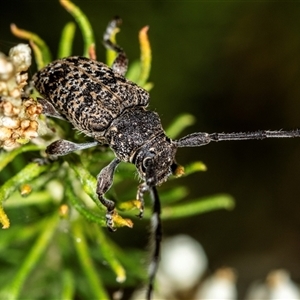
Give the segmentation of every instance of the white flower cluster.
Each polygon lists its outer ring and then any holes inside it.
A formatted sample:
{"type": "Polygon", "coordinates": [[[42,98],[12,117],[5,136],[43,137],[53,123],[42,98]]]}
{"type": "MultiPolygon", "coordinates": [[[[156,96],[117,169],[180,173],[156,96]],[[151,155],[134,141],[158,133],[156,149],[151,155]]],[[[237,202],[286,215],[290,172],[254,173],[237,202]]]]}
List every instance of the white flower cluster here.
{"type": "Polygon", "coordinates": [[[42,110],[41,105],[24,93],[23,88],[27,83],[28,75],[26,72],[31,64],[31,50],[29,46],[25,44],[19,44],[11,49],[8,56],[0,52],[0,146],[8,151],[18,147],[22,144],[26,143],[31,139],[38,136],[38,124],[37,119],[42,110]]]}
{"type": "MultiPolygon", "coordinates": [[[[218,300],[235,300],[239,299],[254,300],[300,300],[300,288],[298,284],[293,281],[288,271],[284,269],[276,269],[270,272],[264,281],[256,280],[250,285],[245,297],[239,296],[237,275],[235,269],[228,267],[224,267],[217,269],[214,273],[209,276],[205,276],[209,263],[205,252],[201,245],[191,237],[184,235],[179,235],[165,239],[162,244],[161,255],[162,260],[157,274],[156,283],[157,284],[153,299],[165,300],[170,299],[218,300]]],[[[145,289],[139,289],[133,295],[131,300],[139,300],[144,298],[145,289]]]]}

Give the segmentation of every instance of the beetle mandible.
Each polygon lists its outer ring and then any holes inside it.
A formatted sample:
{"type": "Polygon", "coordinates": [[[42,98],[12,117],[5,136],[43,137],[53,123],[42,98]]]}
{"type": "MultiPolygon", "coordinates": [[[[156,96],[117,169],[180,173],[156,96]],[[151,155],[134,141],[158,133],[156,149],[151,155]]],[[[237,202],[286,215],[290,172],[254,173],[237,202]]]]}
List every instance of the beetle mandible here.
{"type": "Polygon", "coordinates": [[[100,62],[83,57],[75,56],[57,60],[51,63],[34,75],[33,79],[35,87],[44,98],[39,100],[43,107],[43,113],[48,116],[59,118],[70,122],[77,130],[94,139],[94,141],[80,144],[65,140],[59,140],[47,146],[46,153],[52,158],[65,155],[77,150],[87,149],[94,146],[106,144],[114,151],[116,157],[109,165],[102,169],[97,178],[97,185],[96,192],[100,201],[107,208],[106,217],[107,227],[114,232],[115,203],[104,196],[112,185],[114,172],[121,161],[134,164],[143,183],[139,185],[136,198],[139,202],[139,216],[143,217],[144,203],[143,197],[146,192],[150,192],[153,200],[152,230],[154,234],[155,244],[153,258],[149,270],[150,283],[147,293],[147,299],[151,298],[154,277],[157,269],[160,249],[161,236],[160,203],[156,187],[165,181],[172,173],[176,173],[178,166],[175,160],[176,149],[180,147],[196,147],[205,145],[211,142],[273,138],[283,138],[300,137],[300,130],[284,131],[269,131],[265,130],[242,133],[214,133],[210,134],[201,132],[192,133],[178,140],[172,140],[166,136],[157,113],[147,110],[150,97],[147,91],[125,78],[128,62],[126,55],[122,48],[110,40],[111,33],[118,27],[121,21],[119,18],[115,18],[108,25],[103,37],[104,46],[117,52],[117,56],[111,68],[100,62]]]}

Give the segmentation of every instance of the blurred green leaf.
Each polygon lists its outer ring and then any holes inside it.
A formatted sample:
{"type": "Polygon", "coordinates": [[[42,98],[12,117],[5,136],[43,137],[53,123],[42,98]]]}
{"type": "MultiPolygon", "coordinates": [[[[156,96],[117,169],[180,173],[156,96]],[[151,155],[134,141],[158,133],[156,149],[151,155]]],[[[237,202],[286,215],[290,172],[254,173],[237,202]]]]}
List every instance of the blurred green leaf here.
{"type": "Polygon", "coordinates": [[[59,47],[58,54],[57,58],[62,58],[70,56],[72,53],[72,47],[75,33],[76,27],[75,28],[75,23],[71,22],[70,22],[66,24],[62,32],[61,37],[59,44],[59,47]]]}
{"type": "Polygon", "coordinates": [[[21,292],[22,287],[29,276],[31,271],[37,264],[40,258],[45,252],[47,247],[51,241],[58,222],[58,218],[57,215],[53,215],[48,221],[43,228],[40,234],[35,243],[19,268],[12,282],[0,292],[0,299],[9,299],[11,300],[18,299],[21,292]]]}
{"type": "MultiPolygon", "coordinates": [[[[95,45],[95,40],[93,31],[90,23],[88,19],[85,14],[81,11],[81,9],[70,1],[66,0],[60,0],[60,4],[68,11],[70,12],[75,19],[81,30],[83,36],[84,46],[84,51],[83,56],[88,57],[89,57],[90,46],[95,45]]],[[[71,43],[73,39],[70,39],[71,43]]]]}
{"type": "Polygon", "coordinates": [[[232,210],[234,207],[234,201],[233,197],[225,194],[209,196],[208,197],[196,199],[191,200],[187,203],[170,207],[164,207],[162,215],[162,219],[172,219],[179,218],[188,217],[220,209],[232,210]]]}
{"type": "Polygon", "coordinates": [[[11,30],[14,35],[22,39],[25,39],[34,43],[38,48],[41,52],[41,54],[42,60],[44,65],[49,64],[52,60],[52,56],[48,46],[38,35],[32,32],[21,29],[18,28],[15,24],[11,24],[11,30]]]}
{"type": "Polygon", "coordinates": [[[73,241],[77,252],[78,257],[84,272],[87,277],[91,293],[93,295],[92,298],[97,299],[108,299],[110,298],[107,293],[102,283],[102,281],[98,274],[97,270],[91,258],[89,253],[89,249],[81,223],[77,221],[78,222],[73,222],[72,227],[74,237],[73,241]]]}
{"type": "Polygon", "coordinates": [[[179,136],[179,134],[187,128],[195,123],[195,117],[189,114],[183,114],[178,116],[166,130],[167,135],[173,139],[179,136]]]}

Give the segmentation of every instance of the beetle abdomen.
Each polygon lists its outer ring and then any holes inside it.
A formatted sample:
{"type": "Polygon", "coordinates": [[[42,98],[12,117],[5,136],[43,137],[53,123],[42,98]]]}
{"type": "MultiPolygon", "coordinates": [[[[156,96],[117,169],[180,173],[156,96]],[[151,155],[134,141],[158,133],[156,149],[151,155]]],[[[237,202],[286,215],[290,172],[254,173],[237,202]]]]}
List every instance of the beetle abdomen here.
{"type": "Polygon", "coordinates": [[[138,106],[147,107],[149,100],[149,93],[134,83],[126,79],[101,62],[82,57],[75,56],[54,61],[38,72],[33,78],[35,86],[40,93],[49,101],[53,104],[56,109],[68,120],[72,123],[74,127],[88,135],[93,137],[101,135],[108,127],[112,121],[122,114],[125,109],[138,106]]]}

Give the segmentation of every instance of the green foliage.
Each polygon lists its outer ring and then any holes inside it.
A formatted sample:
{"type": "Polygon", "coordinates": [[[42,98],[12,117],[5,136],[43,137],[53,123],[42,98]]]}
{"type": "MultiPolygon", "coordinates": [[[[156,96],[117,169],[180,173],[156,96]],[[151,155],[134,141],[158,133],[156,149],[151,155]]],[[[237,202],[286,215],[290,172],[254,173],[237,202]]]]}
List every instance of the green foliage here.
{"type": "MultiPolygon", "coordinates": [[[[113,154],[108,148],[87,150],[81,155],[75,154],[69,155],[52,164],[39,166],[36,162],[27,163],[30,158],[39,156],[37,151],[45,151],[46,141],[41,145],[26,145],[12,151],[0,153],[0,208],[4,207],[6,211],[0,210],[0,219],[3,226],[10,229],[0,231],[0,263],[1,267],[0,278],[0,299],[73,299],[77,298],[88,299],[110,299],[108,288],[129,287],[133,289],[146,282],[147,276],[145,265],[140,263],[146,256],[145,251],[130,248],[131,244],[129,239],[126,247],[122,249],[112,240],[113,235],[107,233],[105,226],[105,210],[99,201],[95,192],[97,172],[112,160],[113,154]],[[25,184],[29,185],[32,192],[25,197],[21,196],[25,184]]],[[[183,218],[221,208],[229,209],[233,208],[233,199],[227,195],[214,195],[210,197],[189,200],[188,204],[183,201],[189,192],[177,179],[175,188],[168,188],[168,183],[161,194],[163,219],[183,218]]],[[[108,196],[116,201],[119,208],[125,209],[123,215],[140,222],[134,216],[138,211],[128,211],[134,207],[134,200],[123,202],[133,198],[136,192],[137,182],[134,178],[134,166],[127,164],[121,164],[115,177],[113,186],[108,196]],[[124,181],[128,182],[125,192],[123,185],[124,181]]],[[[128,73],[131,78],[149,90],[152,86],[148,81],[151,63],[150,46],[145,27],[140,35],[141,59],[130,66],[128,73]]],[[[82,33],[84,40],[84,56],[92,55],[95,50],[95,42],[93,32],[88,20],[79,8],[68,1],[60,1],[74,17],[82,33]]],[[[51,61],[51,55],[45,42],[35,34],[14,28],[17,36],[30,40],[33,47],[38,68],[51,61]]],[[[70,55],[75,31],[75,23],[68,23],[63,30],[58,53],[59,57],[70,55]]],[[[184,115],[175,119],[167,131],[173,139],[195,120],[192,116],[184,115]]],[[[62,133],[63,137],[70,140],[80,140],[84,137],[75,134],[65,123],[48,121],[53,131],[62,133]]],[[[201,162],[195,162],[187,166],[185,176],[201,171],[205,171],[205,165],[201,162]]],[[[120,218],[118,226],[130,226],[130,222],[125,218],[120,218]]],[[[145,220],[150,219],[151,211],[147,206],[145,213],[145,220]]]]}

